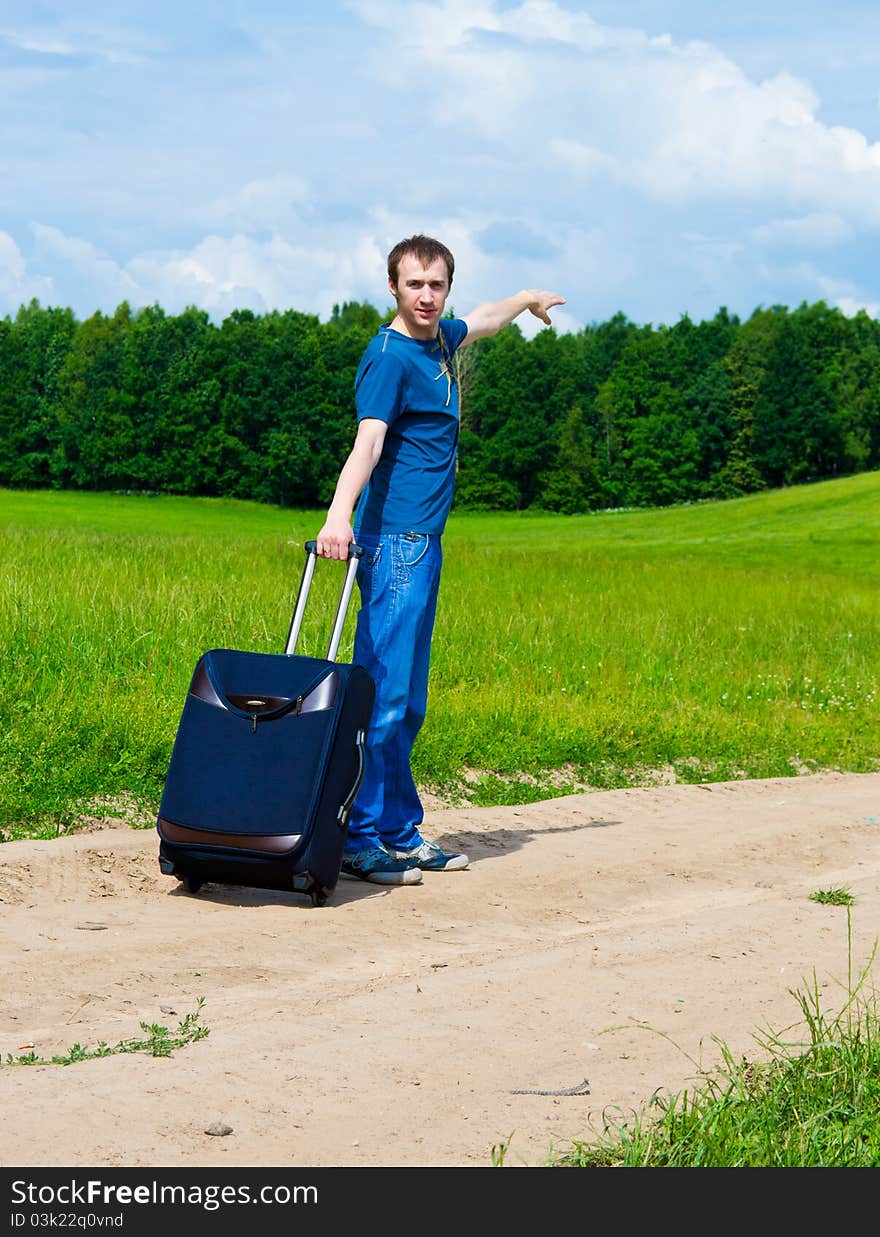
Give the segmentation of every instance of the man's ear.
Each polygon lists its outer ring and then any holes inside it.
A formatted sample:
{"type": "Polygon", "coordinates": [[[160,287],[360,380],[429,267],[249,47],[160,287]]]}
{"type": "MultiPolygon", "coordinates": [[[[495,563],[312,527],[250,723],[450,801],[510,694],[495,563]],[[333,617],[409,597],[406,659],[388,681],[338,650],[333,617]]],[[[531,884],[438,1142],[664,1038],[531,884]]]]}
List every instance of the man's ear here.
{"type": "Polygon", "coordinates": [[[398,291],[397,286],[389,277],[388,285],[392,295],[396,302],[398,299],[398,291]]]}

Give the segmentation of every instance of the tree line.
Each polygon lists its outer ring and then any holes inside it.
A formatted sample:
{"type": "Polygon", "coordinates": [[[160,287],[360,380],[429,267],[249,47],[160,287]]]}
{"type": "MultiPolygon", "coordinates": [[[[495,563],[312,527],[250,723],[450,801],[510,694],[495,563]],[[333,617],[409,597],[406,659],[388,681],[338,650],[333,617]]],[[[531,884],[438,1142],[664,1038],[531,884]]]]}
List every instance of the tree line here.
{"type": "MultiPolygon", "coordinates": [[[[568,335],[545,329],[527,341],[515,324],[457,354],[462,410],[456,507],[506,510],[536,508],[568,513],[624,506],[654,506],[734,495],[880,468],[880,324],[863,311],[851,318],[821,302],[758,309],[744,321],[722,309],[711,319],[696,323],[685,315],[673,326],[636,325],[621,314],[568,335]]],[[[335,307],[329,320],[292,310],[261,315],[238,309],[217,325],[197,307],[172,316],[156,305],[133,311],[127,303],[79,322],[71,310],[32,303],[0,321],[0,486],[139,491],[236,497],[305,508],[326,506],[355,432],[353,380],[363,350],[383,318],[372,305],[354,302],[335,307]]]]}

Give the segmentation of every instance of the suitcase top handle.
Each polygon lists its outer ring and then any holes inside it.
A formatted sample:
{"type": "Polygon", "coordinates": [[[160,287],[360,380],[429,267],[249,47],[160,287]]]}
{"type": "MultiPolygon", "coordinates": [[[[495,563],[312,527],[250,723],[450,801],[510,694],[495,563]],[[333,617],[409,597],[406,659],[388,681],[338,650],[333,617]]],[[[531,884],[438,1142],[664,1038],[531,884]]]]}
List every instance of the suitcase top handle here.
{"type": "MultiPolygon", "coordinates": [[[[349,546],[348,565],[325,658],[330,661],[335,660],[339,645],[359,562],[364,550],[359,546],[352,542],[349,546]]],[[[305,542],[306,561],[297,596],[285,650],[291,656],[294,652],[301,628],[305,609],[317,561],[317,541],[312,540],[305,542]]]]}

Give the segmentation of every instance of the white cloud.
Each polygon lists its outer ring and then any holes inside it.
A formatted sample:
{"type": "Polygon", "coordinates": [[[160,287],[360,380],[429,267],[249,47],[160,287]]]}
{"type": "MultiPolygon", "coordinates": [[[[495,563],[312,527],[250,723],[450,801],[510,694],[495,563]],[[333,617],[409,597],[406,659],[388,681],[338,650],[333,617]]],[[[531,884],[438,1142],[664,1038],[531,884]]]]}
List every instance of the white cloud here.
{"type": "Polygon", "coordinates": [[[615,182],[625,180],[626,176],[623,166],[618,159],[593,146],[571,139],[556,137],[550,139],[548,146],[550,153],[585,179],[595,179],[615,182]]]}
{"type": "Polygon", "coordinates": [[[548,0],[525,0],[517,7],[500,8],[496,0],[439,0],[435,2],[410,3],[406,0],[352,0],[349,7],[368,23],[399,34],[402,43],[422,49],[458,49],[474,36],[483,33],[515,36],[524,40],[571,44],[584,51],[638,47],[650,44],[667,45],[668,38],[649,39],[642,31],[621,27],[603,27],[587,14],[574,12],[548,0]]]}
{"type": "Polygon", "coordinates": [[[250,181],[235,192],[219,199],[201,212],[201,218],[211,226],[233,231],[279,231],[294,225],[300,216],[301,208],[312,200],[313,195],[308,183],[304,178],[288,174],[278,174],[271,177],[250,181]]]}
{"type": "Polygon", "coordinates": [[[157,51],[160,45],[156,39],[132,26],[126,27],[112,23],[85,20],[69,15],[62,17],[52,17],[51,22],[41,23],[37,13],[32,18],[16,26],[7,21],[0,29],[0,35],[12,45],[24,51],[59,57],[61,59],[86,55],[95,56],[111,64],[136,66],[145,63],[149,55],[157,51]]]}
{"type": "Polygon", "coordinates": [[[880,303],[865,294],[864,290],[852,281],[835,277],[819,275],[817,281],[824,299],[850,317],[863,310],[872,317],[880,317],[880,303]]]}
{"type": "Polygon", "coordinates": [[[104,254],[92,243],[81,238],[68,236],[58,228],[34,222],[32,229],[35,240],[35,255],[37,262],[62,263],[67,270],[85,276],[101,293],[122,300],[137,293],[137,286],[131,278],[115,261],[104,254]]]}
{"type": "MultiPolygon", "coordinates": [[[[119,263],[89,241],[44,224],[32,224],[33,252],[27,260],[11,234],[0,232],[0,305],[12,310],[33,297],[71,305],[80,316],[87,316],[99,308],[109,312],[125,299],[135,308],[157,302],[172,313],[194,303],[220,319],[236,308],[250,308],[259,313],[287,307],[328,317],[334,304],[350,300],[366,300],[384,309],[390,301],[385,267],[388,250],[401,236],[420,229],[412,220],[378,206],[364,222],[328,227],[313,223],[263,240],[244,234],[209,234],[187,249],[145,251],[119,263]],[[54,269],[55,279],[37,272],[54,269]]],[[[465,270],[470,286],[481,276],[488,277],[492,265],[469,235],[472,230],[453,218],[436,221],[438,230],[449,242],[465,270]]]]}
{"type": "Polygon", "coordinates": [[[880,302],[873,302],[861,301],[848,297],[844,297],[836,300],[836,305],[846,316],[852,317],[864,310],[871,318],[880,318],[880,302]]]}
{"type": "Polygon", "coordinates": [[[30,273],[25,259],[13,237],[4,231],[0,231],[0,309],[13,314],[21,305],[35,298],[42,300],[52,299],[54,292],[54,286],[51,278],[30,273]]]}
{"type": "MultiPolygon", "coordinates": [[[[155,251],[137,255],[120,265],[89,242],[44,225],[34,225],[36,265],[60,262],[69,275],[77,274],[92,291],[92,305],[77,305],[78,312],[91,313],[97,306],[108,310],[124,300],[136,307],[159,301],[169,312],[178,312],[191,303],[199,305],[220,319],[235,308],[250,308],[259,313],[291,307],[328,316],[334,303],[381,293],[385,259],[373,236],[365,233],[325,237],[323,244],[317,234],[302,233],[296,241],[277,235],[263,241],[243,234],[207,236],[187,250],[155,251]]],[[[13,239],[0,232],[0,281],[6,256],[10,288],[34,287],[31,296],[54,287],[51,281],[27,276],[24,260],[13,239]]]]}
{"type": "MultiPolygon", "coordinates": [[[[600,26],[587,15],[568,10],[550,0],[529,0],[508,8],[489,0],[474,4],[454,0],[410,6],[396,0],[358,4],[362,17],[384,27],[395,49],[381,59],[393,84],[418,83],[421,64],[430,83],[433,120],[451,126],[466,123],[485,135],[517,141],[523,151],[546,150],[559,164],[589,180],[626,185],[656,200],[680,204],[734,199],[757,202],[771,198],[853,217],[873,226],[880,224],[880,143],[871,143],[856,129],[825,125],[817,119],[819,101],[810,84],[784,71],[757,83],[721,52],[705,42],[676,43],[670,38],[649,38],[641,32],[600,26]]],[[[556,183],[553,190],[570,196],[573,186],[556,183]]]]}
{"type": "Polygon", "coordinates": [[[7,232],[0,232],[0,271],[4,272],[7,279],[19,280],[25,275],[25,260],[13,238],[7,232]]]}
{"type": "Polygon", "coordinates": [[[116,262],[102,254],[90,241],[81,239],[77,236],[67,236],[59,229],[46,224],[31,224],[31,230],[37,242],[37,255],[44,257],[57,257],[79,271],[87,271],[93,276],[97,275],[101,282],[112,283],[125,278],[116,262]]]}
{"type": "Polygon", "coordinates": [[[77,53],[78,49],[69,42],[60,40],[52,35],[41,36],[24,34],[20,35],[4,31],[2,32],[12,44],[26,51],[31,51],[48,55],[69,56],[77,53]]]}
{"type": "Polygon", "coordinates": [[[528,105],[539,85],[525,49],[504,40],[491,41],[489,50],[473,36],[491,36],[505,33],[493,2],[473,3],[468,0],[446,0],[442,5],[420,4],[402,6],[372,1],[355,5],[364,18],[388,30],[395,50],[391,56],[378,51],[372,59],[376,71],[390,86],[412,96],[415,104],[426,107],[434,119],[445,126],[466,125],[489,139],[510,132],[515,117],[528,105]]]}
{"type": "Polygon", "coordinates": [[[752,229],[752,235],[756,240],[773,246],[820,247],[831,247],[849,239],[853,234],[853,228],[838,215],[832,213],[815,212],[796,218],[773,219],[752,229]]]}

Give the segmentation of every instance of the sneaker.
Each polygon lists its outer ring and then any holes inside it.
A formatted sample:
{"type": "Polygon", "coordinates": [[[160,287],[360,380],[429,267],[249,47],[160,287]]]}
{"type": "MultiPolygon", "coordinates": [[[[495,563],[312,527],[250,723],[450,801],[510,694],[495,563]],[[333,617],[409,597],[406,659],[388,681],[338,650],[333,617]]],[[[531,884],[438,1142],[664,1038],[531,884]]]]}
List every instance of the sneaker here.
{"type": "Polygon", "coordinates": [[[343,854],[340,872],[340,876],[350,879],[359,879],[381,884],[394,884],[399,885],[420,883],[422,879],[417,860],[398,856],[383,847],[377,847],[368,850],[343,854]]]}
{"type": "Polygon", "coordinates": [[[467,855],[461,853],[447,852],[435,843],[428,841],[423,841],[418,847],[410,850],[395,850],[390,852],[398,859],[415,861],[420,869],[426,871],[452,871],[465,869],[470,865],[467,855]]]}

